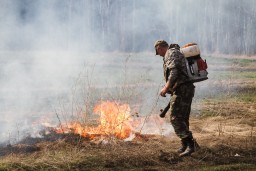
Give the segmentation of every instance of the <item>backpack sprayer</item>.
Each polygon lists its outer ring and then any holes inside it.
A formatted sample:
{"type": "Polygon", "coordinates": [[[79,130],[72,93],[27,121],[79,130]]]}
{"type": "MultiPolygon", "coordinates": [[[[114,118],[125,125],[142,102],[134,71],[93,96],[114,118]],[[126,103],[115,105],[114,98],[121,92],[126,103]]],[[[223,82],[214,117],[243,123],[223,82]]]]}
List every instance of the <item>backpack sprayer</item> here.
{"type": "MultiPolygon", "coordinates": [[[[188,77],[188,82],[193,82],[191,83],[203,81],[208,79],[207,75],[208,75],[207,69],[208,67],[206,61],[207,60],[203,60],[200,55],[200,50],[197,44],[195,43],[189,43],[180,48],[181,54],[182,52],[185,58],[186,65],[188,77]]],[[[164,118],[166,114],[170,107],[170,103],[168,103],[168,104],[165,108],[160,110],[161,111],[160,116],[162,118],[164,118]]]]}
{"type": "Polygon", "coordinates": [[[185,57],[186,61],[185,59],[187,69],[188,79],[189,82],[199,82],[208,79],[207,75],[208,75],[207,69],[208,67],[206,61],[207,60],[203,60],[200,55],[200,50],[197,44],[195,43],[189,43],[191,44],[187,44],[180,49],[181,53],[183,53],[185,57]]]}

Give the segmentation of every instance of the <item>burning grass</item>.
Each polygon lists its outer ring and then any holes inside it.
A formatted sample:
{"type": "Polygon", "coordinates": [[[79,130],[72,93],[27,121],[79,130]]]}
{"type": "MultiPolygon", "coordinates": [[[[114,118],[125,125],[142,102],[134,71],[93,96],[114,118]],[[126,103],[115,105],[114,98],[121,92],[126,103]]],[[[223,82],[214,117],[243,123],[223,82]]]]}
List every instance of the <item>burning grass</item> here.
{"type": "Polygon", "coordinates": [[[256,170],[255,160],[256,144],[255,130],[247,124],[237,124],[237,120],[227,120],[222,117],[208,117],[203,119],[191,118],[191,127],[197,140],[201,147],[199,150],[190,157],[180,158],[175,151],[179,146],[179,141],[177,137],[166,137],[159,135],[145,135],[137,133],[132,141],[125,141],[116,137],[108,137],[101,139],[91,139],[88,137],[84,137],[78,134],[70,133],[63,134],[50,130],[41,138],[35,138],[27,137],[19,144],[0,148],[1,159],[0,164],[0,170],[208,170],[231,170],[235,169],[240,170],[256,170]]]}
{"type": "Polygon", "coordinates": [[[128,138],[131,133],[132,129],[132,128],[129,121],[131,120],[130,113],[130,108],[128,104],[120,104],[116,102],[105,101],[97,105],[94,109],[94,113],[98,114],[99,116],[99,122],[98,126],[92,127],[93,126],[88,126],[77,121],[69,122],[71,123],[62,124],[58,127],[52,129],[58,133],[73,133],[81,135],[83,137],[88,137],[89,139],[93,139],[96,137],[109,137],[113,136],[122,139],[128,138]]]}
{"type": "Polygon", "coordinates": [[[234,168],[239,168],[242,170],[252,170],[256,168],[255,162],[255,143],[247,146],[243,143],[245,139],[240,137],[235,137],[231,138],[224,135],[217,137],[216,136],[212,137],[209,145],[209,137],[198,137],[198,141],[201,145],[201,149],[191,156],[193,157],[179,158],[175,150],[179,145],[179,144],[176,138],[169,139],[161,136],[152,136],[147,138],[137,137],[132,141],[126,142],[121,140],[115,139],[107,143],[99,143],[81,138],[79,142],[74,140],[74,135],[71,135],[53,142],[43,140],[33,145],[39,150],[27,153],[12,153],[3,157],[0,163],[0,169],[7,170],[188,170],[199,170],[220,168],[224,170],[231,170],[234,168]]]}
{"type": "MultiPolygon", "coordinates": [[[[59,132],[52,128],[48,128],[40,134],[44,137],[38,138],[27,137],[19,144],[0,148],[1,159],[0,164],[0,170],[95,170],[217,170],[256,170],[255,162],[256,142],[255,129],[247,123],[242,123],[241,118],[235,116],[229,119],[223,116],[191,118],[191,128],[201,148],[195,153],[191,157],[179,158],[175,151],[179,146],[179,141],[176,136],[168,137],[160,135],[148,135],[137,133],[131,141],[125,141],[115,134],[102,134],[102,136],[95,137],[87,136],[71,129],[67,132],[59,132]]],[[[247,119],[252,119],[254,115],[248,115],[247,119]]],[[[226,106],[236,103],[234,101],[223,106],[226,106]]],[[[242,105],[237,108],[241,108],[242,105]]]]}
{"type": "MultiPolygon", "coordinates": [[[[104,102],[97,105],[92,111],[99,119],[95,124],[95,120],[86,122],[78,121],[74,121],[66,123],[60,122],[59,127],[49,127],[41,132],[41,138],[36,138],[28,137],[19,142],[19,144],[0,147],[0,170],[203,170],[256,170],[255,160],[256,162],[256,135],[255,128],[256,122],[255,113],[256,109],[255,102],[256,97],[254,79],[255,75],[252,71],[256,70],[251,63],[255,63],[255,60],[250,60],[212,59],[209,63],[213,63],[215,68],[220,63],[224,65],[231,62],[236,66],[248,68],[248,72],[241,72],[236,69],[229,68],[230,73],[218,74],[213,77],[213,82],[224,91],[214,96],[208,96],[198,104],[193,104],[195,109],[192,114],[191,124],[191,128],[201,148],[195,153],[191,157],[179,158],[175,151],[179,146],[179,139],[175,136],[167,137],[163,136],[164,122],[158,116],[150,118],[133,116],[128,105],[115,102],[104,102]],[[147,134],[135,128],[148,120],[152,120],[155,125],[143,125],[148,128],[147,134]],[[134,136],[127,141],[125,139],[131,134],[134,136]],[[195,118],[197,110],[200,116],[195,118]],[[111,117],[106,113],[112,113],[111,117]],[[159,133],[153,132],[157,129],[159,133]],[[214,65],[214,61],[219,62],[214,65]]],[[[225,72],[226,66],[224,66],[224,70],[215,70],[220,73],[225,72]]]]}
{"type": "Polygon", "coordinates": [[[65,133],[49,128],[40,134],[44,137],[38,138],[27,137],[18,144],[0,148],[1,161],[0,162],[0,170],[217,170],[256,170],[255,160],[256,144],[255,130],[247,124],[239,123],[239,118],[227,119],[221,115],[217,117],[207,117],[199,119],[191,117],[191,128],[201,148],[195,153],[191,157],[179,158],[175,151],[179,146],[179,141],[176,136],[168,137],[160,135],[147,135],[136,133],[134,138],[129,142],[112,135],[105,135],[101,137],[93,138],[73,132],[65,133]]]}

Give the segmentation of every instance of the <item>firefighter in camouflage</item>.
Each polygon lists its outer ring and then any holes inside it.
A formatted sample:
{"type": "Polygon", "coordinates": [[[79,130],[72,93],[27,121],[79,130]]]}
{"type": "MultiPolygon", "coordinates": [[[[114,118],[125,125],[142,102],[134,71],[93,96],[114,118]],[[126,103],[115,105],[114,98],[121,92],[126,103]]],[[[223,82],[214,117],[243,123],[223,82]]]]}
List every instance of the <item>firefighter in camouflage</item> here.
{"type": "Polygon", "coordinates": [[[187,82],[188,78],[186,66],[185,59],[184,55],[180,52],[180,48],[178,44],[172,44],[168,45],[167,41],[161,40],[157,40],[155,44],[156,55],[159,55],[163,57],[163,66],[166,83],[160,93],[161,96],[165,97],[166,93],[171,93],[172,97],[170,101],[170,120],[173,127],[177,136],[181,139],[181,148],[177,150],[181,157],[191,155],[195,150],[195,146],[196,142],[193,138],[192,133],[189,129],[189,118],[191,109],[191,105],[194,95],[195,87],[192,82],[187,82]]]}

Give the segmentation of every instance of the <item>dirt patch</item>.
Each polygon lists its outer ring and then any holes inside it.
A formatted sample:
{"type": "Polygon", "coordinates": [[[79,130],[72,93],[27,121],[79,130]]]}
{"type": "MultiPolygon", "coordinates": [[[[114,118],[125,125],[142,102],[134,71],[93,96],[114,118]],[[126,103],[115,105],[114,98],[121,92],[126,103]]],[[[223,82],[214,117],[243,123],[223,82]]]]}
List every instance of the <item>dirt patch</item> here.
{"type": "Polygon", "coordinates": [[[40,148],[39,147],[35,145],[19,144],[17,145],[13,145],[15,146],[9,145],[8,145],[5,147],[0,147],[0,156],[3,156],[11,154],[21,154],[32,153],[38,151],[40,151],[40,148]]]}

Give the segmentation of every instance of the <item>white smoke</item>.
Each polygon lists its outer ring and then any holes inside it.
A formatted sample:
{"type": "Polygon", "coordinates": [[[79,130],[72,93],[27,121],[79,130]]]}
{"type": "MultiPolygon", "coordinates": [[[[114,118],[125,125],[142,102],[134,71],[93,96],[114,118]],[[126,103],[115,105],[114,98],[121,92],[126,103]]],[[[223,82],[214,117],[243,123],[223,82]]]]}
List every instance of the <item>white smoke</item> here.
{"type": "MultiPolygon", "coordinates": [[[[164,39],[171,43],[175,42],[182,45],[191,41],[199,43],[202,52],[215,52],[219,50],[223,52],[227,46],[233,36],[230,27],[231,23],[236,23],[235,30],[239,23],[235,18],[230,18],[228,28],[223,22],[234,13],[233,8],[236,3],[243,4],[239,11],[243,12],[242,8],[255,4],[254,0],[245,2],[235,1],[220,1],[200,0],[194,1],[162,0],[164,1],[149,0],[139,1],[135,0],[129,1],[105,0],[96,1],[80,0],[75,1],[67,0],[0,0],[0,107],[1,111],[0,128],[1,132],[0,136],[1,140],[10,139],[11,135],[24,130],[30,130],[31,123],[41,117],[47,115],[57,122],[55,111],[64,114],[69,114],[77,112],[71,102],[82,103],[84,96],[89,95],[74,90],[77,85],[92,80],[91,84],[96,84],[101,86],[108,85],[121,85],[126,78],[122,77],[126,74],[131,78],[126,80],[134,84],[144,82],[156,86],[150,91],[131,88],[127,92],[135,90],[145,96],[140,99],[136,99],[147,106],[146,113],[150,111],[156,100],[156,96],[162,77],[161,59],[154,56],[153,42],[157,39],[164,39]],[[127,56],[118,52],[132,52],[131,59],[127,64],[129,69],[124,69],[127,56]],[[139,57],[134,52],[146,52],[151,52],[139,57]],[[218,43],[218,47],[226,47],[223,49],[216,49],[215,43],[218,43]],[[116,52],[109,55],[104,52],[116,52]],[[73,96],[81,96],[77,100],[73,96]],[[222,36],[226,41],[221,40],[222,36]]],[[[244,36],[248,43],[244,45],[246,52],[251,52],[251,45],[255,43],[254,34],[251,30],[255,28],[253,24],[244,23],[243,31],[250,33],[244,36]]],[[[99,96],[113,96],[106,92],[101,94],[98,90],[92,90],[99,96]]],[[[249,11],[253,14],[244,16],[255,16],[255,8],[251,7],[249,11]]],[[[165,104],[167,99],[159,99],[160,103],[165,104]]],[[[232,46],[229,45],[227,50],[232,52],[232,46]]],[[[156,112],[159,106],[155,105],[156,112]]]]}

